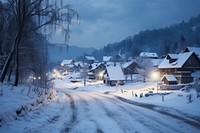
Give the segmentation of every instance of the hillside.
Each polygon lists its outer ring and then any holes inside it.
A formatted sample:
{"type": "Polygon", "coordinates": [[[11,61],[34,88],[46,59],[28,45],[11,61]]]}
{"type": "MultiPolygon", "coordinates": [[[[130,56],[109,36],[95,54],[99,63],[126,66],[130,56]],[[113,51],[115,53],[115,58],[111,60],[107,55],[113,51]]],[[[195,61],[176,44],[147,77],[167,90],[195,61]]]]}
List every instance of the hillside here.
{"type": "Polygon", "coordinates": [[[75,46],[70,46],[66,47],[68,46],[57,45],[53,44],[55,45],[48,45],[48,48],[49,52],[48,50],[49,56],[49,62],[52,63],[60,62],[65,59],[75,59],[80,56],[86,53],[89,54],[93,53],[91,52],[95,50],[94,48],[83,48],[75,46]]]}
{"type": "Polygon", "coordinates": [[[119,42],[112,43],[107,45],[101,49],[97,51],[94,51],[93,54],[97,59],[102,59],[103,54],[104,55],[113,55],[119,53],[119,52],[126,55],[127,57],[134,56],[132,57],[139,55],[139,53],[143,51],[150,52],[157,52],[159,56],[162,56],[168,53],[174,53],[179,51],[183,49],[187,46],[200,46],[200,14],[199,16],[191,18],[187,23],[183,21],[177,24],[174,24],[170,26],[164,28],[149,30],[142,31],[137,34],[133,36],[130,36],[119,42]]]}

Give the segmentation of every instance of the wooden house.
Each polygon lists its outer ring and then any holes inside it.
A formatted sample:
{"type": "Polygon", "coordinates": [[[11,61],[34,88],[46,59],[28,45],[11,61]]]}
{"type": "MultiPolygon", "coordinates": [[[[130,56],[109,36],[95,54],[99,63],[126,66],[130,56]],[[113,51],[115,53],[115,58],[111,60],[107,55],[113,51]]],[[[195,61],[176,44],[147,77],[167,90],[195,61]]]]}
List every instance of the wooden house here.
{"type": "Polygon", "coordinates": [[[116,55],[111,58],[111,60],[112,62],[117,63],[117,62],[120,63],[124,62],[125,59],[123,55],[119,54],[116,55]]]}
{"type": "Polygon", "coordinates": [[[97,64],[93,64],[92,67],[88,72],[88,77],[89,79],[98,80],[102,80],[104,75],[105,69],[106,71],[106,66],[102,63],[95,63],[97,64]]]}
{"type": "Polygon", "coordinates": [[[95,62],[95,58],[92,56],[85,56],[84,58],[84,62],[89,64],[93,64],[95,62]]]}
{"type": "Polygon", "coordinates": [[[61,65],[63,69],[68,71],[69,72],[73,72],[75,67],[74,65],[75,61],[71,59],[69,60],[63,60],[61,64],[61,65]]]}
{"type": "Polygon", "coordinates": [[[193,76],[192,78],[191,73],[195,71],[200,69],[200,63],[199,59],[195,53],[193,52],[185,52],[187,53],[172,54],[168,54],[160,64],[158,67],[159,71],[161,76],[168,75],[174,75],[177,80],[178,83],[189,83],[193,81],[193,76]]]}
{"type": "Polygon", "coordinates": [[[138,74],[137,68],[140,68],[140,66],[138,65],[139,64],[134,61],[129,61],[131,62],[124,63],[122,66],[123,72],[125,76],[127,82],[128,80],[133,81],[133,76],[134,74],[138,74]]]}
{"type": "Polygon", "coordinates": [[[173,75],[164,75],[161,80],[161,82],[162,80],[164,84],[169,85],[173,85],[177,84],[177,80],[175,76],[173,75]]]}
{"type": "Polygon", "coordinates": [[[106,83],[108,85],[112,86],[119,85],[123,85],[125,82],[125,80],[123,72],[120,66],[110,66],[106,67],[106,74],[104,76],[104,83],[106,83]]]}

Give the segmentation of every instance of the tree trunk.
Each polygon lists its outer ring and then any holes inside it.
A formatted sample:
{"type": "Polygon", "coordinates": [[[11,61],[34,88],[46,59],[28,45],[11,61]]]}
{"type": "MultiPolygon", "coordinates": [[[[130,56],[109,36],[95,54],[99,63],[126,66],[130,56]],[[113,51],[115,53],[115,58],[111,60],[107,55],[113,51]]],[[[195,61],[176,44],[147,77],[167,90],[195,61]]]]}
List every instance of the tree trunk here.
{"type": "Polygon", "coordinates": [[[4,80],[10,66],[13,58],[13,55],[16,54],[16,65],[15,63],[16,67],[16,71],[15,80],[14,86],[17,86],[18,82],[18,70],[19,72],[18,67],[18,61],[19,63],[18,59],[19,61],[18,57],[19,59],[18,54],[19,54],[18,51],[18,46],[19,44],[22,31],[21,28],[20,30],[17,34],[14,41],[11,51],[4,65],[2,72],[1,71],[0,81],[3,83],[4,80]]]}
{"type": "Polygon", "coordinates": [[[15,78],[14,86],[17,86],[18,85],[19,77],[19,45],[18,47],[19,43],[16,43],[16,54],[15,52],[16,56],[15,59],[16,57],[16,65],[15,78]]]}
{"type": "Polygon", "coordinates": [[[15,41],[15,62],[16,60],[15,65],[16,65],[15,78],[14,86],[17,86],[18,85],[19,77],[19,46],[21,39],[23,29],[23,25],[19,26],[20,28],[19,27],[19,32],[17,33],[17,37],[15,41]]]}
{"type": "Polygon", "coordinates": [[[11,76],[13,69],[12,71],[12,67],[10,71],[9,72],[8,79],[7,79],[9,83],[11,80],[11,76]]]}
{"type": "Polygon", "coordinates": [[[3,69],[1,73],[0,80],[0,82],[4,83],[3,82],[4,80],[9,67],[13,58],[14,50],[14,43],[11,51],[3,67],[3,69]]]}

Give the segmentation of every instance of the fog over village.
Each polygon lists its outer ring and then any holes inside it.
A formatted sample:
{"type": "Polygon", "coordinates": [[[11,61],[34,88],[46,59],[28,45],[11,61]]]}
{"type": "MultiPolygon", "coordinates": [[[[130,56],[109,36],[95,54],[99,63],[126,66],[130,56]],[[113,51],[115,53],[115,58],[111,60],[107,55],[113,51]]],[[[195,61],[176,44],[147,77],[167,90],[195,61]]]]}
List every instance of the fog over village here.
{"type": "Polygon", "coordinates": [[[124,1],[120,0],[113,1],[107,0],[39,0],[0,0],[0,108],[0,133],[200,133],[200,127],[200,15],[200,2],[197,0],[171,0],[165,1],[157,0],[153,1],[145,0],[128,0],[124,1]]]}

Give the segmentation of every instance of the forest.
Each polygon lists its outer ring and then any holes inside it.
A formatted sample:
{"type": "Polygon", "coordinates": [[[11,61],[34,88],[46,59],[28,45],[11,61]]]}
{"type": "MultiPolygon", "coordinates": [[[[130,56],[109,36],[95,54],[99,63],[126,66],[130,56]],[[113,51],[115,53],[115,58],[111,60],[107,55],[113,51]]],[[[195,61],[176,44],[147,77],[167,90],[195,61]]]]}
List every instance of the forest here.
{"type": "Polygon", "coordinates": [[[94,51],[93,54],[94,57],[100,60],[102,60],[102,56],[111,56],[115,55],[119,53],[126,55],[126,57],[134,57],[138,56],[141,52],[155,52],[161,57],[167,54],[168,53],[175,53],[179,52],[188,46],[200,46],[200,15],[196,16],[198,17],[193,17],[187,22],[183,21],[177,24],[173,24],[167,27],[156,29],[140,31],[138,34],[131,36],[128,37],[122,40],[122,41],[111,43],[103,47],[102,49],[94,51]]]}

